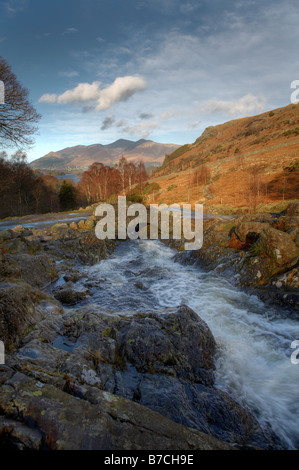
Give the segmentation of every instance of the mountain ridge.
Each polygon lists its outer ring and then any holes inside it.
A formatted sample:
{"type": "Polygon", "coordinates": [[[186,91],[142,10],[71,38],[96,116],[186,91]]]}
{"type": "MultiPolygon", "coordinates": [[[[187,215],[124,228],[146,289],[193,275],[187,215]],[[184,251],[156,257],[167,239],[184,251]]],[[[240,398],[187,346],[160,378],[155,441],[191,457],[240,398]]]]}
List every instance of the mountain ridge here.
{"type": "Polygon", "coordinates": [[[44,156],[31,162],[30,165],[33,169],[40,170],[64,170],[68,171],[85,170],[95,162],[101,162],[105,164],[111,165],[116,163],[120,157],[124,156],[127,160],[131,161],[142,160],[146,163],[162,163],[166,154],[171,153],[181,146],[174,144],[163,144],[149,140],[141,139],[135,142],[127,139],[118,139],[117,141],[107,144],[78,145],[62,149],[54,152],[50,152],[44,156]]]}

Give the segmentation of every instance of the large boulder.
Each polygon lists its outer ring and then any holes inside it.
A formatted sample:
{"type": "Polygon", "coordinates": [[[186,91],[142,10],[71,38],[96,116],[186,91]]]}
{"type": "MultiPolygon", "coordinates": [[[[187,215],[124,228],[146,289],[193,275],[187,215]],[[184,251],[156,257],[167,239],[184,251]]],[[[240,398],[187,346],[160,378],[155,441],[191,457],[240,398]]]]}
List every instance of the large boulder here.
{"type": "Polygon", "coordinates": [[[299,217],[299,202],[293,202],[289,204],[285,212],[285,215],[289,217],[299,217]]]}
{"type": "Polygon", "coordinates": [[[91,387],[87,393],[89,400],[79,400],[68,393],[62,391],[51,385],[44,384],[22,374],[17,373],[0,388],[0,411],[9,417],[0,417],[0,443],[3,447],[12,449],[87,450],[228,450],[233,447],[210,436],[175,423],[159,414],[131,401],[91,387]]]}
{"type": "MultiPolygon", "coordinates": [[[[23,340],[23,346],[11,360],[15,368],[34,377],[42,383],[55,384],[60,390],[69,393],[82,400],[97,404],[99,390],[112,394],[110,400],[117,400],[122,397],[159,413],[174,422],[241,446],[280,447],[273,433],[267,436],[251,414],[214,386],[214,365],[216,346],[214,338],[207,325],[187,306],[163,309],[157,311],[127,315],[117,315],[106,310],[100,311],[98,307],[90,305],[75,311],[68,311],[64,314],[62,326],[57,331],[57,324],[50,328],[49,319],[40,322],[39,327],[23,340]]],[[[76,417],[72,418],[71,408],[68,421],[73,420],[76,428],[76,417]]],[[[83,413],[83,427],[89,425],[89,416],[86,422],[83,413]]],[[[47,408],[52,408],[52,404],[49,400],[47,408]]]]}
{"type": "Polygon", "coordinates": [[[33,255],[24,253],[15,255],[9,254],[5,255],[0,263],[0,276],[6,278],[21,279],[31,285],[39,288],[44,287],[53,281],[57,276],[57,274],[54,262],[44,253],[33,255]]]}
{"type": "Polygon", "coordinates": [[[241,242],[246,242],[248,237],[250,238],[250,234],[260,234],[265,230],[270,228],[270,224],[266,222],[259,222],[252,221],[248,222],[243,222],[235,227],[234,231],[238,238],[241,242]]]}
{"type": "Polygon", "coordinates": [[[260,236],[259,242],[265,253],[271,258],[275,260],[276,264],[280,266],[287,265],[290,263],[293,265],[296,263],[299,253],[298,247],[296,245],[289,234],[275,229],[271,227],[261,233],[260,236]]]}
{"type": "Polygon", "coordinates": [[[55,314],[61,314],[60,306],[45,294],[33,288],[28,284],[21,282],[12,282],[10,283],[2,283],[0,286],[0,337],[8,350],[19,345],[21,341],[26,336],[34,330],[38,330],[38,323],[50,312],[54,319],[55,314]]]}
{"type": "Polygon", "coordinates": [[[54,297],[62,303],[62,304],[67,305],[74,305],[85,297],[85,293],[83,292],[78,291],[74,290],[71,286],[64,286],[60,288],[57,288],[54,292],[54,297]]]}
{"type": "Polygon", "coordinates": [[[94,216],[92,216],[88,218],[85,222],[84,226],[86,230],[93,230],[95,228],[96,222],[96,217],[94,216]]]}

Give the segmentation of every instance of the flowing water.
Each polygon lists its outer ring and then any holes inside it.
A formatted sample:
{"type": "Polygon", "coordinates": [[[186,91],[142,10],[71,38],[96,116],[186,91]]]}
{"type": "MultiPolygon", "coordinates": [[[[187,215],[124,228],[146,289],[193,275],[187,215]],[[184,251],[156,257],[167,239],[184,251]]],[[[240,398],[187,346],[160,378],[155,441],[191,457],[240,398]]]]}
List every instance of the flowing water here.
{"type": "Polygon", "coordinates": [[[157,241],[139,241],[122,242],[111,257],[92,267],[83,267],[84,277],[80,282],[89,287],[91,295],[85,302],[91,302],[108,308],[118,313],[125,312],[153,310],[157,308],[177,306],[183,303],[189,306],[209,325],[218,345],[216,386],[229,393],[229,395],[242,405],[248,407],[262,424],[270,422],[274,430],[287,444],[289,448],[299,448],[299,400],[298,395],[299,373],[299,365],[292,365],[290,358],[293,351],[290,347],[292,341],[299,339],[299,322],[293,319],[283,319],[278,309],[271,309],[256,297],[248,295],[232,285],[229,281],[213,272],[205,272],[194,266],[184,266],[174,261],[174,251],[157,241]]]}

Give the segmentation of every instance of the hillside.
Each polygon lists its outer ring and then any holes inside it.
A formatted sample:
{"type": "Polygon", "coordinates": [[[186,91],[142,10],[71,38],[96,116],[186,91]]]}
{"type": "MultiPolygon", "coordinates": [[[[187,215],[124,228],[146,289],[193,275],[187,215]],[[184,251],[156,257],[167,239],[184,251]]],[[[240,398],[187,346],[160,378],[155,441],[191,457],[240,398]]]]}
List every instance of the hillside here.
{"type": "Polygon", "coordinates": [[[38,170],[63,170],[67,171],[86,170],[93,162],[101,162],[107,164],[114,164],[121,156],[125,156],[129,160],[134,160],[142,159],[146,164],[155,163],[162,163],[166,154],[177,149],[180,146],[173,144],[162,144],[147,140],[142,139],[136,142],[128,140],[121,139],[113,143],[106,145],[96,144],[88,146],[81,145],[67,148],[55,152],[51,152],[44,156],[32,162],[31,167],[38,170]]]}
{"type": "Polygon", "coordinates": [[[299,169],[299,105],[291,105],[256,116],[239,119],[219,125],[207,128],[203,133],[194,143],[185,145],[166,156],[162,167],[156,170],[151,182],[157,182],[161,188],[155,195],[155,202],[171,203],[176,202],[192,202],[203,203],[211,208],[228,206],[256,208],[258,205],[294,199],[298,197],[299,169]]]}

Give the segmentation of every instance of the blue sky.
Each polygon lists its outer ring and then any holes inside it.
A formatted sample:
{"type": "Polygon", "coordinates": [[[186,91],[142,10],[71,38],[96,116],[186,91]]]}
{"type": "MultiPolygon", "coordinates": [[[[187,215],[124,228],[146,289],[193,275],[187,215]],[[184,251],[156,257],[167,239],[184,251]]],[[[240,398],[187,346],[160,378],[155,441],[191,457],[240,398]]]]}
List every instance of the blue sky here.
{"type": "Polygon", "coordinates": [[[299,0],[274,1],[236,0],[225,1],[213,0],[50,0],[0,0],[0,53],[8,62],[21,83],[29,89],[32,103],[42,115],[35,146],[27,153],[30,161],[49,152],[80,144],[109,143],[121,138],[136,140],[146,138],[160,142],[183,144],[193,142],[206,127],[290,104],[290,83],[299,78],[298,46],[299,42],[299,0]]]}

